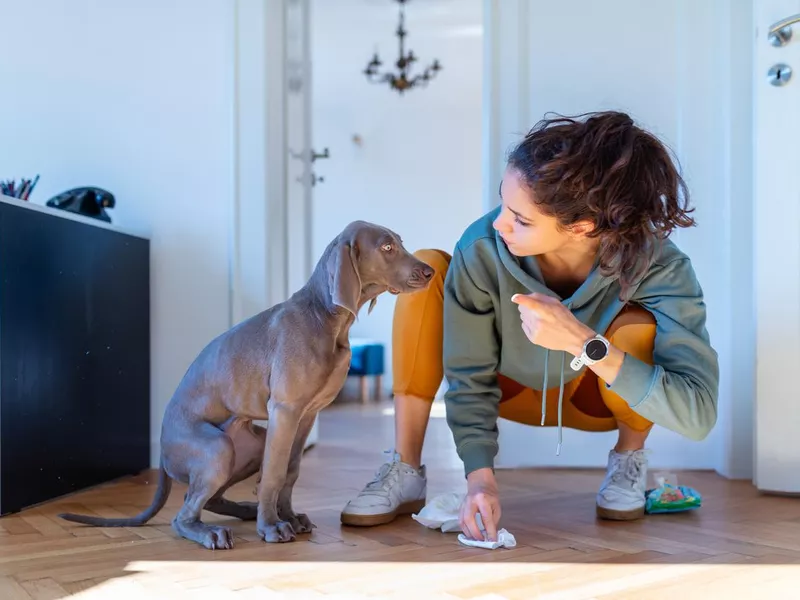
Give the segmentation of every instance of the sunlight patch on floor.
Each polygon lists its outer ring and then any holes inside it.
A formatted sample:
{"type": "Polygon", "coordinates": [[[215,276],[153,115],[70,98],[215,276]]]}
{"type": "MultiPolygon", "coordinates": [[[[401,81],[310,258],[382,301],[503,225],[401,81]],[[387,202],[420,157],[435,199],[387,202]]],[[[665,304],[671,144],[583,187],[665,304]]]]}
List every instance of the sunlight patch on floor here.
{"type": "Polygon", "coordinates": [[[515,562],[511,559],[500,562],[462,563],[429,562],[325,561],[136,561],[128,564],[129,576],[109,580],[70,596],[79,600],[161,598],[265,599],[282,598],[347,598],[353,600],[372,598],[451,598],[467,595],[474,600],[493,600],[507,597],[503,593],[546,600],[574,600],[603,597],[619,593],[640,591],[653,598],[674,594],[684,599],[697,597],[692,592],[719,590],[743,592],[748,589],[757,589],[761,597],[788,597],[800,572],[799,565],[709,564],[633,564],[617,563],[515,562]]]}

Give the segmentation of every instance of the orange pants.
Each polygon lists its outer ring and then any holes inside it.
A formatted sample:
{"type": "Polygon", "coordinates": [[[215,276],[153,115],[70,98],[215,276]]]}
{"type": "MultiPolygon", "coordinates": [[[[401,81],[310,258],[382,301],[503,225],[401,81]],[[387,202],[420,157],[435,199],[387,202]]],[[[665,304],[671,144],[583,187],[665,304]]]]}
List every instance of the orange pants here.
{"type": "MultiPolygon", "coordinates": [[[[408,395],[432,402],[443,380],[443,287],[451,256],[442,250],[419,250],[414,255],[435,269],[436,273],[429,287],[422,291],[398,296],[394,314],[392,348],[393,378],[393,394],[408,395]]],[[[585,431],[608,431],[616,429],[619,421],[636,431],[647,431],[653,424],[635,412],[625,401],[612,391],[588,368],[582,374],[565,385],[563,399],[562,426],[585,431]]],[[[635,305],[628,305],[603,335],[617,348],[650,364],[653,360],[653,349],[656,331],[655,319],[647,310],[635,305]]],[[[520,423],[537,426],[541,425],[541,392],[526,387],[502,375],[497,375],[501,391],[499,417],[520,423]]],[[[556,426],[557,420],[558,388],[548,390],[545,426],[556,426]]]]}

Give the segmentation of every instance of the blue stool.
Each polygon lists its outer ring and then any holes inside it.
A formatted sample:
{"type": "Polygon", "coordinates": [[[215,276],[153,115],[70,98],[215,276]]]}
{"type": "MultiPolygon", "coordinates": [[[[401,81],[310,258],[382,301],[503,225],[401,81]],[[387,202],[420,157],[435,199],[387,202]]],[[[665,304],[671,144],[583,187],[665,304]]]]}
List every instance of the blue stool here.
{"type": "Polygon", "coordinates": [[[375,399],[379,400],[381,396],[381,383],[384,372],[384,346],[379,341],[363,338],[350,338],[352,356],[348,376],[355,376],[360,378],[360,394],[362,403],[367,403],[368,397],[368,377],[374,377],[374,391],[375,399]]]}

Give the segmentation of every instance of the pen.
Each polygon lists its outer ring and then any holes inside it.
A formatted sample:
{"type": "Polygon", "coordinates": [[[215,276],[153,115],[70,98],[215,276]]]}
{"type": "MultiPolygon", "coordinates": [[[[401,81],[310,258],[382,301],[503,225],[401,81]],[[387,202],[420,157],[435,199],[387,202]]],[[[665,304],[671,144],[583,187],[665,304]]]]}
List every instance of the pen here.
{"type": "Polygon", "coordinates": [[[32,183],[30,185],[25,198],[26,199],[29,197],[37,183],[39,179],[40,175],[38,174],[37,174],[34,179],[32,183]]]}

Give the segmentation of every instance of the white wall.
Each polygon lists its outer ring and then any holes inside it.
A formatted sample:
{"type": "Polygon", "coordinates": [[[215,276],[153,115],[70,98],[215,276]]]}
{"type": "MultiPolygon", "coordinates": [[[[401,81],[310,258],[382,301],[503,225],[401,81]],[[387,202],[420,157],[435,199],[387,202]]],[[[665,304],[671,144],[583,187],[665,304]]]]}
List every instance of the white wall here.
{"type": "Polygon", "coordinates": [[[31,200],[39,204],[73,185],[99,185],[115,194],[118,206],[110,212],[114,223],[148,232],[152,241],[152,431],[154,448],[158,443],[163,409],[195,353],[229,325],[229,225],[232,196],[233,4],[227,0],[152,0],[122,1],[82,0],[5,1],[0,15],[4,23],[27,24],[21,27],[6,26],[1,39],[0,72],[3,81],[12,82],[0,97],[0,178],[42,176],[31,200]]]}
{"type": "MultiPolygon", "coordinates": [[[[677,0],[654,3],[624,0],[600,3],[590,0],[529,3],[525,0],[487,0],[487,51],[492,58],[487,85],[487,202],[491,202],[501,174],[505,148],[548,111],[570,114],[603,109],[623,109],[659,136],[677,152],[692,195],[698,227],[675,235],[675,241],[690,255],[706,295],[710,336],[720,356],[721,377],[718,426],[704,442],[690,442],[662,429],[655,429],[649,440],[654,467],[713,468],[727,475],[750,477],[752,470],[752,396],[753,382],[751,270],[751,108],[750,95],[752,33],[751,2],[677,0]]],[[[616,436],[612,433],[598,435],[566,430],[561,457],[555,457],[556,433],[502,422],[499,465],[603,466],[616,436]]]]}
{"type": "MultiPolygon", "coordinates": [[[[482,0],[445,0],[409,2],[406,13],[407,43],[417,56],[421,68],[437,57],[444,68],[427,88],[412,90],[401,97],[386,86],[368,83],[362,72],[376,48],[387,69],[396,59],[397,4],[393,2],[366,2],[362,0],[312,0],[313,136],[316,151],[329,147],[332,158],[315,162],[315,172],[326,179],[314,188],[313,252],[315,261],[331,238],[349,221],[363,219],[387,226],[401,234],[408,250],[436,247],[451,251],[465,227],[482,213],[482,10],[482,0]],[[352,142],[354,134],[364,139],[361,147],[352,142]]],[[[386,344],[387,376],[383,379],[388,391],[391,381],[391,329],[394,298],[386,293],[369,316],[365,308],[352,330],[353,335],[379,339],[386,344]]]]}

